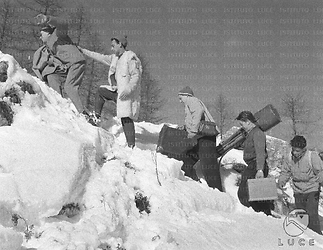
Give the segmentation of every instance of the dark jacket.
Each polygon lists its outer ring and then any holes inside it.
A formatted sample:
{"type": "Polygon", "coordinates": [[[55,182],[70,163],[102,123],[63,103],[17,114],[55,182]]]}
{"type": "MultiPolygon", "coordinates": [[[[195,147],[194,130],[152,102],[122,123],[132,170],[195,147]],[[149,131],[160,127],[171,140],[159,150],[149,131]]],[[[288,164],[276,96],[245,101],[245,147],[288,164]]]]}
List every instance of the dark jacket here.
{"type": "Polygon", "coordinates": [[[266,145],[266,137],[263,131],[257,126],[256,126],[248,133],[246,139],[243,144],[243,158],[245,162],[249,165],[251,162],[256,161],[256,166],[257,170],[264,170],[264,168],[267,156],[266,145]]]}

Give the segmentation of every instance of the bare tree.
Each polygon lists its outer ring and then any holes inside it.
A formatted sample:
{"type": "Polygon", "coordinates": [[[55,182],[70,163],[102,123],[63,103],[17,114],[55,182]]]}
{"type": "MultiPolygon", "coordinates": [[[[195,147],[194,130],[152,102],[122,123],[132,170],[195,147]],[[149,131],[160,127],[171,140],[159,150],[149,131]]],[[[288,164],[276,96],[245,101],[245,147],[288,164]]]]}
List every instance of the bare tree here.
{"type": "Polygon", "coordinates": [[[37,14],[42,13],[48,15],[56,15],[62,9],[63,5],[63,0],[15,0],[14,10],[13,13],[15,13],[15,21],[12,27],[13,31],[14,29],[13,35],[10,50],[9,52],[18,60],[21,66],[28,69],[31,69],[32,61],[32,56],[35,51],[41,44],[39,37],[39,29],[34,21],[34,18],[37,14]]]}
{"type": "MultiPolygon", "coordinates": [[[[93,109],[94,104],[95,100],[95,95],[99,86],[108,82],[108,67],[97,61],[87,58],[87,65],[85,75],[80,89],[81,93],[81,97],[86,104],[86,108],[93,109]]],[[[82,42],[81,46],[90,50],[105,54],[100,42],[100,37],[98,33],[93,33],[85,40],[84,45],[82,42]]],[[[110,108],[109,111],[110,113],[110,108]]]]}
{"type": "Polygon", "coordinates": [[[37,14],[41,13],[47,15],[55,15],[64,5],[64,1],[62,0],[17,0],[17,1],[21,7],[22,7],[29,10],[28,12],[32,12],[31,11],[37,14]]]}
{"type": "Polygon", "coordinates": [[[158,81],[154,78],[149,70],[148,62],[142,55],[138,55],[141,61],[143,70],[142,76],[141,87],[141,96],[140,109],[138,121],[144,121],[154,123],[160,122],[165,117],[161,117],[158,111],[162,108],[165,103],[165,99],[162,96],[162,90],[160,86],[158,81]]]}
{"type": "Polygon", "coordinates": [[[294,136],[298,134],[308,134],[310,131],[310,125],[312,125],[317,121],[311,120],[311,109],[309,105],[306,101],[303,94],[299,92],[295,94],[291,93],[286,93],[282,100],[282,116],[283,116],[290,120],[290,124],[292,131],[292,136],[294,136]]]}
{"type": "MultiPolygon", "coordinates": [[[[69,17],[70,17],[69,22],[69,34],[72,39],[76,45],[78,45],[82,43],[80,42],[89,43],[93,43],[92,31],[93,29],[92,25],[90,23],[91,18],[89,13],[82,4],[79,4],[75,11],[70,14],[69,17]],[[91,41],[86,41],[89,40],[91,41]]],[[[98,38],[98,34],[96,31],[95,36],[95,38],[98,38]]]]}
{"type": "Polygon", "coordinates": [[[233,116],[233,112],[231,108],[231,104],[224,94],[220,93],[217,97],[217,98],[214,104],[212,105],[215,110],[216,113],[215,118],[217,124],[220,131],[220,134],[222,140],[222,138],[224,133],[229,126],[232,121],[233,116]]]}
{"type": "Polygon", "coordinates": [[[0,3],[0,50],[4,50],[11,47],[12,40],[13,40],[15,36],[14,33],[14,26],[15,28],[14,22],[15,14],[14,10],[14,6],[10,0],[4,0],[4,1],[0,3]]]}

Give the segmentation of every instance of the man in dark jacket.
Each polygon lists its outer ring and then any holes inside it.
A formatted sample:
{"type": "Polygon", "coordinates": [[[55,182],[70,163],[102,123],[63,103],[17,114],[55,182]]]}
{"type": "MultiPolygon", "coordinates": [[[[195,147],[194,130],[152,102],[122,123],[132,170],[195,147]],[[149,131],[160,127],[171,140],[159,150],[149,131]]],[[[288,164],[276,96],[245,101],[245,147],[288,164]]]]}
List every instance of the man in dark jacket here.
{"type": "Polygon", "coordinates": [[[271,215],[271,210],[273,206],[272,202],[268,201],[259,202],[257,201],[249,202],[249,197],[247,183],[248,179],[261,178],[267,177],[268,173],[268,166],[266,162],[267,157],[266,146],[266,137],[263,131],[259,127],[253,114],[249,111],[242,111],[235,120],[238,120],[242,128],[247,132],[247,136],[242,146],[243,148],[243,160],[247,163],[247,167],[243,171],[241,176],[241,180],[238,191],[238,197],[242,205],[249,207],[251,206],[256,212],[263,212],[268,215],[271,215]]]}
{"type": "Polygon", "coordinates": [[[82,113],[86,112],[81,101],[78,91],[80,85],[81,85],[85,70],[85,59],[82,53],[75,44],[74,45],[71,39],[68,35],[68,26],[66,22],[54,17],[41,14],[36,16],[37,24],[43,26],[41,30],[41,38],[45,46],[35,52],[39,52],[34,57],[33,68],[37,75],[41,75],[51,88],[52,88],[65,97],[65,93],[69,97],[75,106],[78,112],[82,113]]]}

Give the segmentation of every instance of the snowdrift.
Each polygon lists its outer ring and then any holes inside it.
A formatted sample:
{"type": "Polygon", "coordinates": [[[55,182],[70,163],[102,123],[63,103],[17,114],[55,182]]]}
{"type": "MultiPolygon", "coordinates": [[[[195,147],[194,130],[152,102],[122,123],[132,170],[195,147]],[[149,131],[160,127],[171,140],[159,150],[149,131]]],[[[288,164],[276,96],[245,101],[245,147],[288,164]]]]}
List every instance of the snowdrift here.
{"type": "Polygon", "coordinates": [[[58,214],[63,205],[79,201],[86,183],[90,175],[92,161],[95,162],[93,158],[95,154],[93,145],[65,136],[55,131],[40,127],[36,129],[21,128],[13,126],[8,127],[2,127],[0,131],[0,137],[2,142],[0,145],[0,150],[2,154],[6,155],[5,159],[0,159],[1,171],[0,177],[4,183],[14,182],[15,189],[7,192],[6,188],[0,190],[0,202],[12,201],[11,202],[16,212],[33,223],[37,222],[38,218],[53,216],[58,214]],[[39,157],[38,152],[42,152],[42,157],[39,157]],[[29,149],[31,149],[36,153],[32,154],[29,149]]]}
{"type": "MultiPolygon", "coordinates": [[[[137,145],[132,151],[125,144],[125,140],[120,121],[116,119],[109,121],[108,131],[91,126],[82,116],[78,115],[70,101],[62,98],[54,91],[22,69],[10,55],[0,54],[0,61],[6,59],[11,66],[9,77],[2,87],[6,88],[7,84],[15,85],[18,80],[30,82],[37,89],[36,94],[20,93],[22,97],[21,104],[11,104],[15,114],[12,126],[0,128],[1,147],[2,153],[0,159],[0,249],[77,250],[81,249],[92,250],[122,249],[131,250],[165,250],[254,249],[277,249],[279,240],[283,245],[278,249],[290,249],[287,236],[283,229],[283,219],[277,219],[254,213],[252,209],[244,207],[239,203],[236,195],[238,174],[228,167],[221,170],[226,193],[222,193],[207,186],[204,182],[200,183],[185,177],[181,170],[182,163],[155,152],[159,132],[163,124],[155,125],[143,122],[135,124],[137,145]],[[78,203],[73,217],[58,211],[69,202],[78,203]]],[[[306,245],[312,238],[316,242],[310,249],[322,249],[323,239],[307,229],[302,236],[306,245]]],[[[242,164],[241,151],[231,150],[222,161],[228,165],[234,161],[242,164]]],[[[292,249],[305,248],[297,245],[297,240],[292,249]]]]}

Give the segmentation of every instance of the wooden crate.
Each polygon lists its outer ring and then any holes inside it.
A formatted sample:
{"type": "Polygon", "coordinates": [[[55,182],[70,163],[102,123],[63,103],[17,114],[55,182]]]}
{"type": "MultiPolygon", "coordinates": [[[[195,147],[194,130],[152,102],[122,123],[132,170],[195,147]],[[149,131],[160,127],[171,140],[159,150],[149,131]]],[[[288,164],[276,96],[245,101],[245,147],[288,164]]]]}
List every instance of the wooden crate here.
{"type": "Polygon", "coordinates": [[[276,183],[274,178],[260,178],[258,179],[248,179],[248,181],[249,201],[259,201],[270,200],[274,200],[278,199],[276,183]]]}

